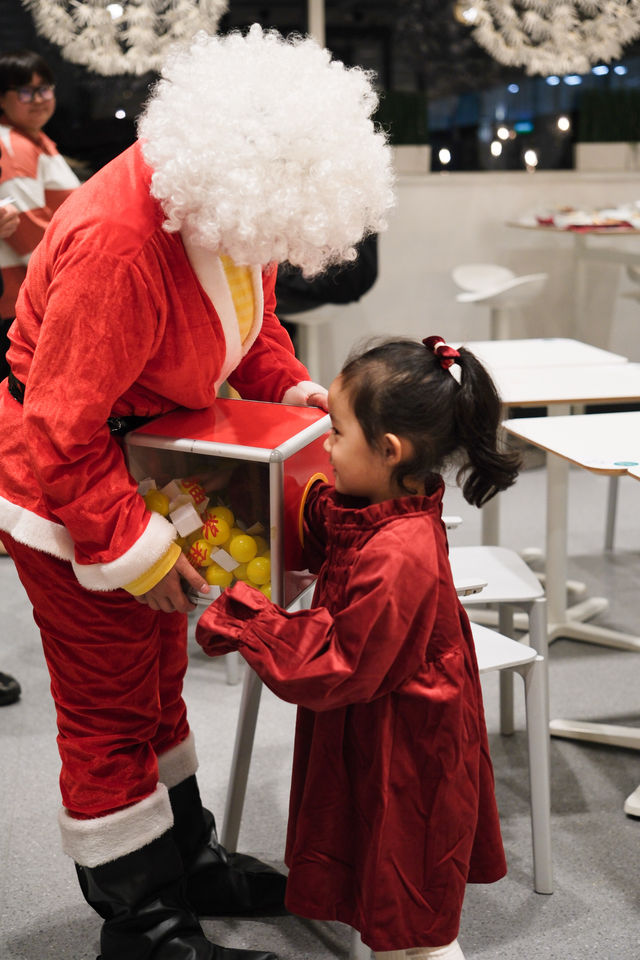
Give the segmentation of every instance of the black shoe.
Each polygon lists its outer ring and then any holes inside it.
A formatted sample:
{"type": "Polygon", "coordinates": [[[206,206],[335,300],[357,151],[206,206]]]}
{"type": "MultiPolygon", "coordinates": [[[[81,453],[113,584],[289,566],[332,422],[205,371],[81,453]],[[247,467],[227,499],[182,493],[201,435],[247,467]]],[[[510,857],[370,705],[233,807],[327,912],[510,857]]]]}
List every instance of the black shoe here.
{"type": "Polygon", "coordinates": [[[11,676],[0,672],[0,706],[4,706],[12,704],[19,700],[21,693],[21,688],[19,683],[11,676]]]}
{"type": "Polygon", "coordinates": [[[204,917],[235,916],[274,916],[286,912],[284,904],[286,877],[273,868],[250,856],[239,853],[228,853],[218,841],[213,813],[202,807],[196,776],[191,776],[168,791],[174,815],[174,835],[185,865],[187,897],[197,915],[204,917]]]}
{"type": "Polygon", "coordinates": [[[278,960],[273,953],[225,948],[212,943],[206,937],[185,895],[183,864],[171,830],[139,850],[93,868],[76,866],[81,888],[86,900],[104,920],[100,938],[100,960],[278,960]]]}

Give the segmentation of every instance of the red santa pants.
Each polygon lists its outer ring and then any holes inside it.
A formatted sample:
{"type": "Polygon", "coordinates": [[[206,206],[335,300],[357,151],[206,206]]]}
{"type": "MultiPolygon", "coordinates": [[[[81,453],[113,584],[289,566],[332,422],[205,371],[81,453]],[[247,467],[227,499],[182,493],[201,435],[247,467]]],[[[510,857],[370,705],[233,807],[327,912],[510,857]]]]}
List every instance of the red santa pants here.
{"type": "Polygon", "coordinates": [[[120,810],[153,794],[158,782],[157,756],[185,741],[189,733],[181,686],[187,665],[187,622],[185,614],[156,612],[138,602],[124,590],[100,592],[86,590],[78,582],[69,563],[20,544],[3,532],[2,536],[34,609],[34,618],[40,630],[57,712],[59,750],[62,763],[60,780],[63,805],[74,818],[95,818],[120,810]]]}

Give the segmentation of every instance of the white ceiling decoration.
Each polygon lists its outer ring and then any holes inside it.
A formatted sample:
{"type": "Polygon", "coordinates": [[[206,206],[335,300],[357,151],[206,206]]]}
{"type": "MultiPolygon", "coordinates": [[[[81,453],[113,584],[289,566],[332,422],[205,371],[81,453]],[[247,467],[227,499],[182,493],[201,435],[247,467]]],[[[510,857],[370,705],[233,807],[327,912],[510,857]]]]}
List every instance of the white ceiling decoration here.
{"type": "Polygon", "coordinates": [[[228,8],[227,0],[106,0],[21,0],[24,7],[31,12],[37,32],[60,48],[62,56],[70,62],[82,65],[103,76],[126,74],[141,75],[151,71],[159,72],[169,47],[176,43],[188,43],[200,29],[215,34],[220,18],[228,8]]]}
{"type": "Polygon", "coordinates": [[[587,73],[594,64],[619,59],[625,46],[640,36],[640,0],[459,0],[454,9],[455,17],[470,26],[474,40],[502,65],[523,67],[528,75],[575,74],[587,73]]]}

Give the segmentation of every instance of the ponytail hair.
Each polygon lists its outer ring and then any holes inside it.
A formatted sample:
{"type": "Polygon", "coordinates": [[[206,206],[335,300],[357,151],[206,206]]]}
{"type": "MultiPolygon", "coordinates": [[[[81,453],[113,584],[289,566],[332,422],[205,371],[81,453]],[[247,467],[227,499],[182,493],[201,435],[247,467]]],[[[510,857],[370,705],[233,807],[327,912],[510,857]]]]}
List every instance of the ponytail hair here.
{"type": "Polygon", "coordinates": [[[411,480],[431,488],[438,475],[453,462],[459,465],[456,477],[466,501],[480,507],[497,493],[514,483],[521,462],[518,454],[500,449],[498,434],[501,416],[501,402],[490,375],[474,355],[463,347],[458,351],[435,349],[429,343],[440,338],[430,338],[422,343],[403,337],[375,341],[369,347],[350,354],[340,374],[341,384],[348,394],[355,415],[370,446],[376,450],[387,432],[410,440],[412,455],[395,468],[393,479],[409,494],[417,492],[409,486],[411,480]],[[456,372],[451,372],[452,355],[456,372]]]}
{"type": "Polygon", "coordinates": [[[467,502],[480,507],[496,494],[512,485],[516,480],[521,463],[519,455],[515,452],[501,449],[499,430],[501,419],[501,401],[491,377],[475,355],[462,346],[458,362],[461,368],[460,384],[454,399],[454,416],[459,448],[466,454],[466,460],[458,470],[457,479],[467,502]]]}

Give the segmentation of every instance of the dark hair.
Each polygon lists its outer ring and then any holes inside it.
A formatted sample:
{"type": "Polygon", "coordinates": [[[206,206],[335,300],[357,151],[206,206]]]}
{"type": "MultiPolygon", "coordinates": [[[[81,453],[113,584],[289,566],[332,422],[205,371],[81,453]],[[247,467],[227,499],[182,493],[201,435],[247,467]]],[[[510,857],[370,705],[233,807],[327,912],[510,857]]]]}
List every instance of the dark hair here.
{"type": "Polygon", "coordinates": [[[341,384],[348,395],[355,415],[370,446],[377,449],[385,433],[393,433],[410,441],[414,454],[395,468],[394,479],[401,488],[411,493],[405,482],[409,477],[430,486],[433,480],[449,463],[462,456],[463,460],[457,474],[465,499],[474,506],[481,506],[497,493],[514,483],[521,461],[517,454],[499,449],[498,430],[501,417],[501,403],[492,379],[475,355],[464,348],[459,349],[460,383],[442,366],[439,358],[422,343],[404,338],[394,338],[380,341],[349,356],[341,372],[341,384]]]}
{"type": "Polygon", "coordinates": [[[0,95],[13,88],[24,86],[30,83],[33,74],[37,74],[42,77],[43,81],[48,84],[54,84],[54,77],[50,67],[40,55],[33,51],[26,49],[20,49],[11,51],[0,52],[0,95]]]}

